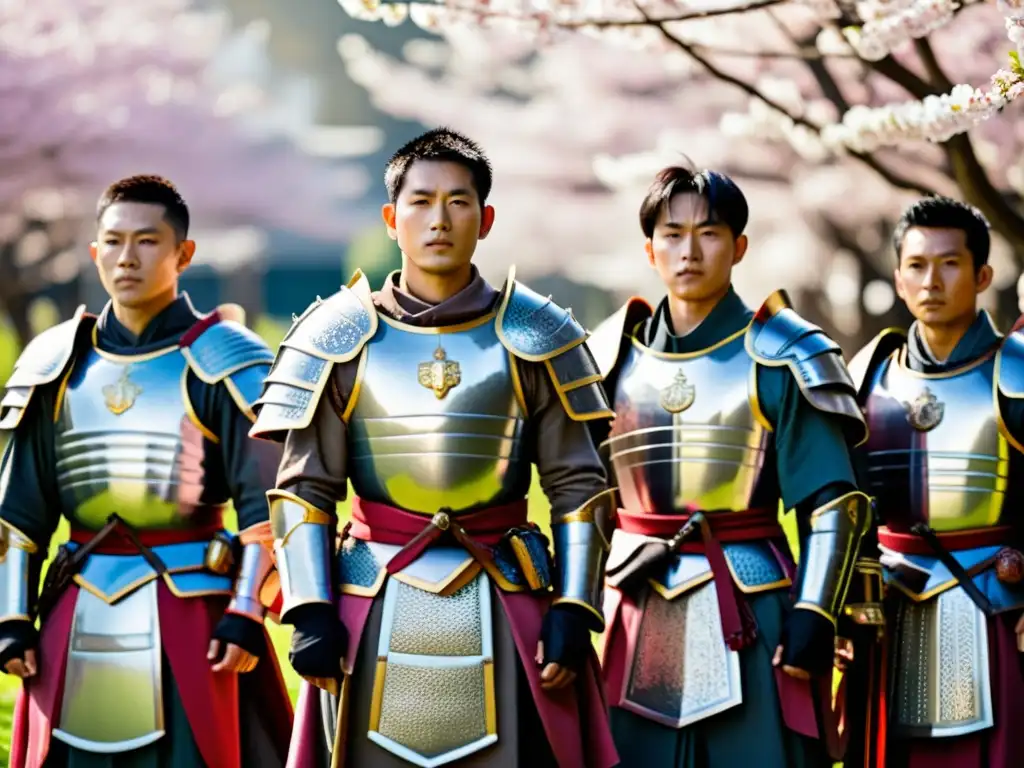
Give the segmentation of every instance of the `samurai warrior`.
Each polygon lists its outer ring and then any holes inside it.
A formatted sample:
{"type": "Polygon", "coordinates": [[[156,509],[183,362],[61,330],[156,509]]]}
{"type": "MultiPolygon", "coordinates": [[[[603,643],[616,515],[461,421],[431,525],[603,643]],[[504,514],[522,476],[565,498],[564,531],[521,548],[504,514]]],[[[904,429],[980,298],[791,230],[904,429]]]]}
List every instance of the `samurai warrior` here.
{"type": "MultiPolygon", "coordinates": [[[[920,200],[905,211],[894,232],[896,291],[915,319],[908,330],[887,329],[850,362],[871,433],[862,457],[869,490],[878,502],[877,546],[886,585],[888,681],[879,677],[867,702],[875,712],[889,712],[879,728],[864,728],[869,754],[856,765],[887,765],[902,768],[975,768],[1024,764],[1024,663],[1024,557],[1020,553],[1022,529],[1019,514],[1024,494],[1024,337],[1018,331],[1003,337],[984,310],[978,311],[978,297],[992,282],[989,226],[980,211],[946,197],[920,200]]],[[[864,669],[878,678],[885,668],[864,669]]]]}
{"type": "Polygon", "coordinates": [[[290,663],[306,680],[298,702],[289,765],[388,768],[415,765],[600,768],[616,764],[590,633],[602,630],[602,575],[616,510],[585,422],[611,416],[582,327],[569,312],[515,280],[513,271],[500,291],[488,285],[471,262],[479,240],[489,235],[496,213],[486,202],[492,185],[490,163],[476,143],[448,129],[436,129],[400,148],[387,164],[383,222],[403,253],[403,265],[375,294],[360,272],[338,292],[314,303],[298,318],[284,340],[256,407],[258,416],[251,434],[285,443],[277,486],[269,495],[283,602],[281,620],[294,626],[290,663]],[[552,562],[546,534],[526,516],[533,465],[551,507],[552,562]],[[339,535],[337,506],[350,482],[354,491],[350,518],[339,535]]]}
{"type": "Polygon", "coordinates": [[[190,212],[173,185],[160,177],[137,176],[112,184],[98,201],[98,236],[90,251],[110,300],[97,317],[83,311],[34,338],[18,359],[0,404],[0,426],[9,438],[0,474],[0,668],[24,681],[15,710],[10,764],[15,768],[232,768],[284,765],[292,717],[291,705],[263,624],[266,613],[261,593],[273,564],[265,497],[281,452],[276,447],[248,438],[253,406],[274,356],[257,335],[217,312],[200,316],[178,287],[179,276],[192,260],[196,244],[187,238],[190,212]],[[58,549],[39,591],[41,565],[61,518],[70,524],[70,540],[58,549]],[[223,528],[223,514],[233,501],[241,533],[231,535],[223,528]]]}
{"type": "Polygon", "coordinates": [[[797,313],[780,290],[753,313],[733,290],[730,275],[747,253],[748,204],[737,184],[718,172],[669,166],[658,174],[639,210],[647,256],[668,292],[656,308],[634,298],[595,330],[590,342],[616,416],[609,427],[593,430],[617,488],[620,507],[607,568],[606,632],[603,661],[614,738],[624,766],[797,768],[831,765],[837,744],[830,697],[835,631],[861,538],[870,518],[869,498],[857,489],[850,453],[866,431],[838,345],[797,313]],[[779,521],[780,503],[796,512],[801,558],[797,569],[779,521]]]}

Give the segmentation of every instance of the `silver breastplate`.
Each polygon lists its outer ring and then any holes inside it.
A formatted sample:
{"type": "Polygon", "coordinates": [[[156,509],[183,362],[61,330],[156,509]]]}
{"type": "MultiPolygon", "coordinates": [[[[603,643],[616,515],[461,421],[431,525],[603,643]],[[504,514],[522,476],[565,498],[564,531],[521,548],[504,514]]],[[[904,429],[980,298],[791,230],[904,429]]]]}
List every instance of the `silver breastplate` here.
{"type": "Polygon", "coordinates": [[[768,435],[759,418],[753,360],[745,352],[742,331],[713,348],[690,354],[655,353],[635,340],[626,354],[616,388],[614,406],[616,415],[613,430],[603,448],[608,451],[625,509],[652,514],[674,514],[691,505],[704,510],[742,510],[748,508],[764,462],[768,435]]]}
{"type": "Polygon", "coordinates": [[[917,522],[928,522],[937,531],[951,531],[999,525],[1009,470],[1008,445],[1000,430],[994,404],[994,358],[989,356],[958,370],[944,374],[925,375],[914,372],[901,365],[896,352],[875,374],[865,409],[871,434],[866,445],[870,494],[876,497],[882,522],[907,526],[917,522]]]}
{"type": "Polygon", "coordinates": [[[524,414],[518,378],[509,354],[496,336],[493,315],[457,326],[427,329],[405,325],[381,316],[378,331],[364,349],[349,422],[349,472],[354,489],[361,498],[429,515],[446,506],[456,512],[506,503],[525,496],[531,480],[531,464],[523,442],[524,414]]]}
{"type": "Polygon", "coordinates": [[[204,435],[188,401],[185,383],[187,364],[176,346],[147,355],[121,356],[91,350],[75,364],[64,385],[55,424],[57,477],[64,514],[76,524],[94,530],[103,526],[109,514],[115,512],[137,528],[180,528],[207,523],[221,511],[227,499],[204,499],[204,435]]]}

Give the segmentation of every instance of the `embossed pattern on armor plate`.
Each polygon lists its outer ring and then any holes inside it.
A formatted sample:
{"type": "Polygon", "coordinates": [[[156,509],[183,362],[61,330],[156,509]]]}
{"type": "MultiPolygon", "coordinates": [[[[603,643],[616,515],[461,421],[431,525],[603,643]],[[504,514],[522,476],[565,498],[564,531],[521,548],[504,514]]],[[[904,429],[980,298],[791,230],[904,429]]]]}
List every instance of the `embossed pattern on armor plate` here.
{"type": "Polygon", "coordinates": [[[679,728],[721,712],[742,703],[739,655],[725,646],[714,583],[708,583],[669,602],[651,590],[644,601],[642,618],[622,706],[663,725],[679,728]]]}
{"type": "Polygon", "coordinates": [[[877,496],[879,518],[906,527],[920,521],[941,532],[999,525],[1009,472],[1008,445],[1000,433],[993,403],[994,362],[990,359],[950,376],[923,376],[907,370],[891,358],[876,372],[866,410],[870,435],[867,443],[868,493],[877,496]]]}
{"type": "Polygon", "coordinates": [[[110,512],[116,512],[130,524],[142,528],[178,528],[204,523],[220,512],[228,498],[211,498],[205,483],[205,444],[203,434],[190,418],[182,392],[186,362],[178,351],[128,362],[108,360],[93,350],[78,364],[71,375],[56,426],[57,480],[64,509],[78,525],[95,530],[103,526],[110,512]],[[117,415],[104,406],[104,389],[117,384],[127,371],[133,384],[141,389],[130,408],[117,415]]]}
{"type": "Polygon", "coordinates": [[[357,401],[349,421],[350,479],[358,496],[423,514],[435,514],[443,506],[457,512],[471,508],[506,503],[527,494],[532,470],[522,440],[524,421],[514,390],[508,352],[499,344],[492,319],[474,327],[450,333],[420,333],[383,323],[365,349],[366,363],[357,401]],[[420,386],[418,365],[432,359],[439,344],[445,348],[447,359],[460,362],[460,383],[438,399],[433,390],[420,386]]]}
{"type": "Polygon", "coordinates": [[[395,652],[424,655],[478,656],[482,654],[482,643],[480,619],[479,588],[477,584],[471,583],[449,596],[437,595],[400,583],[397,587],[399,596],[395,610],[390,649],[395,652]]]}
{"type": "Polygon", "coordinates": [[[895,683],[896,731],[907,736],[935,738],[957,736],[992,727],[992,711],[986,618],[961,588],[955,588],[923,603],[901,603],[897,637],[898,663],[894,671],[895,683]]]}
{"type": "Polygon", "coordinates": [[[742,336],[699,357],[657,355],[635,343],[625,356],[614,400],[615,420],[611,436],[604,444],[614,467],[624,508],[650,514],[679,514],[690,504],[703,509],[746,509],[761,472],[768,435],[756,418],[750,404],[753,360],[745,353],[742,336]],[[686,375],[686,407],[673,415],[663,406],[664,393],[676,385],[679,371],[686,375]]]}

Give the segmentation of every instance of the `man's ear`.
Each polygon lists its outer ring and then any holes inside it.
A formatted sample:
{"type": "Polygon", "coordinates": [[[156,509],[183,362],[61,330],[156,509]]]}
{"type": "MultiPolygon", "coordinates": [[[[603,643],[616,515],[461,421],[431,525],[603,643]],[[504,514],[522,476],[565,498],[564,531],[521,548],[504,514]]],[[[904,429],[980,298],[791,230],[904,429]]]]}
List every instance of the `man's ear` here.
{"type": "Polygon", "coordinates": [[[481,224],[479,234],[479,239],[485,239],[489,233],[494,223],[495,215],[495,211],[492,205],[486,205],[482,211],[481,224]]]}
{"type": "Polygon", "coordinates": [[[651,267],[655,267],[655,259],[653,251],[653,245],[652,241],[649,237],[645,242],[644,247],[645,253],[647,254],[649,263],[651,267]]]}
{"type": "Polygon", "coordinates": [[[90,257],[93,262],[96,262],[98,255],[98,244],[95,240],[90,244],[89,249],[90,257]]]}
{"type": "Polygon", "coordinates": [[[994,276],[993,268],[989,264],[985,264],[978,270],[976,282],[976,293],[980,294],[990,287],[994,276]]]}
{"type": "Polygon", "coordinates": [[[194,240],[183,240],[180,246],[178,261],[178,272],[181,273],[189,266],[195,254],[196,244],[194,240]]]}
{"type": "Polygon", "coordinates": [[[743,259],[748,249],[749,241],[745,234],[738,237],[735,242],[733,264],[735,265],[740,263],[743,259]]]}
{"type": "Polygon", "coordinates": [[[382,206],[381,212],[383,220],[386,226],[388,235],[392,240],[397,240],[396,219],[396,208],[394,204],[389,203],[382,206]]]}

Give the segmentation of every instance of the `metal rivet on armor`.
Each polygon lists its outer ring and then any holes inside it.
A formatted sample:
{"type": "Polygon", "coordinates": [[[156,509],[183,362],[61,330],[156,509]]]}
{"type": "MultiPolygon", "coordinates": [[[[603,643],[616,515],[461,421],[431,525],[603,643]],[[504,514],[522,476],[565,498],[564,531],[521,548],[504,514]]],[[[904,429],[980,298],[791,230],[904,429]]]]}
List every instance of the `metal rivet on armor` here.
{"type": "Polygon", "coordinates": [[[432,524],[443,531],[448,529],[450,524],[450,518],[445,512],[439,512],[432,517],[432,524]]]}

